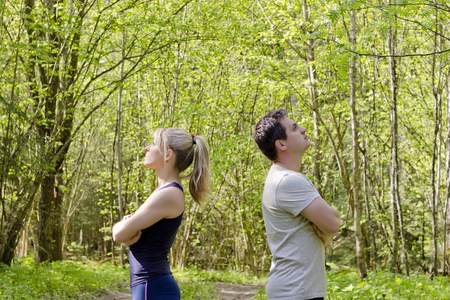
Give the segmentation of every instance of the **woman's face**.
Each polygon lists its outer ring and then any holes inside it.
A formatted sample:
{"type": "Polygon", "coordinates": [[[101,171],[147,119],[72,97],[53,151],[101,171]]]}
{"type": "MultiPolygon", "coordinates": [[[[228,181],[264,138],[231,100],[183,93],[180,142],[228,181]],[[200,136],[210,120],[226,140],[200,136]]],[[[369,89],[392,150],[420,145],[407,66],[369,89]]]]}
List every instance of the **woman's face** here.
{"type": "Polygon", "coordinates": [[[158,146],[153,142],[153,143],[145,148],[146,152],[146,154],[144,160],[144,165],[148,168],[157,169],[161,167],[164,163],[164,160],[163,155],[158,146]]]}

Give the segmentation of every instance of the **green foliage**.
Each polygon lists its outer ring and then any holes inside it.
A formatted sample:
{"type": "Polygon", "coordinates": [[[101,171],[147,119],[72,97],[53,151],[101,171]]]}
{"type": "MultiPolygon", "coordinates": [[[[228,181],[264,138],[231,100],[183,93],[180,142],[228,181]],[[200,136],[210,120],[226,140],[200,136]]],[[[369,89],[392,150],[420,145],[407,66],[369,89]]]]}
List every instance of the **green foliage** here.
{"type": "MultiPolygon", "coordinates": [[[[0,299],[94,299],[107,292],[116,292],[120,291],[129,293],[129,274],[128,268],[123,268],[106,263],[97,263],[92,261],[76,262],[60,262],[36,264],[32,256],[15,262],[11,267],[4,265],[0,266],[0,299]]],[[[449,299],[450,291],[450,283],[448,278],[442,277],[436,277],[432,279],[423,275],[414,274],[409,277],[394,274],[386,271],[370,272],[365,280],[361,280],[356,272],[352,270],[335,270],[328,272],[328,292],[331,299],[430,299],[449,299]]],[[[216,282],[261,286],[253,299],[262,300],[267,299],[264,286],[266,280],[265,276],[256,276],[248,272],[204,270],[195,268],[186,268],[182,269],[174,269],[173,274],[179,284],[183,299],[189,300],[202,299],[219,299],[219,293],[215,286],[216,282]]]]}
{"type": "Polygon", "coordinates": [[[172,270],[175,277],[182,282],[220,282],[236,284],[261,285],[265,282],[265,276],[257,276],[252,274],[248,272],[242,272],[230,270],[228,271],[206,270],[195,268],[188,268],[183,270],[177,269],[172,270]]]}
{"type": "MultiPolygon", "coordinates": [[[[136,210],[157,186],[156,174],[142,166],[143,149],[152,139],[152,133],[157,127],[176,126],[207,138],[211,154],[212,198],[198,209],[187,198],[186,213],[172,252],[179,255],[175,264],[205,268],[249,270],[264,273],[269,268],[270,260],[261,212],[260,199],[269,163],[259,152],[251,137],[255,122],[268,111],[277,108],[289,109],[311,138],[320,141],[317,159],[311,149],[303,158],[303,172],[311,177],[313,164],[320,163],[321,178],[310,178],[321,190],[322,196],[342,213],[342,230],[331,256],[336,263],[353,265],[354,258],[353,220],[348,200],[353,175],[349,93],[349,58],[355,58],[357,67],[356,97],[361,136],[358,142],[364,172],[363,219],[371,230],[374,246],[369,264],[378,259],[391,260],[393,240],[390,199],[391,133],[390,113],[391,103],[389,60],[386,56],[389,29],[397,30],[396,52],[398,56],[399,165],[400,189],[407,249],[413,271],[429,268],[433,244],[430,203],[430,176],[432,171],[435,98],[448,99],[448,64],[448,38],[446,0],[437,6],[397,1],[397,5],[381,4],[363,0],[333,1],[307,1],[309,16],[305,19],[302,1],[196,1],[92,0],[85,8],[80,1],[58,1],[58,20],[51,18],[51,10],[44,6],[52,1],[37,1],[27,20],[24,2],[1,2],[0,59],[5,65],[0,71],[0,171],[2,230],[0,253],[7,240],[17,241],[20,232],[26,237],[18,245],[30,253],[28,232],[37,227],[39,175],[56,167],[44,153],[60,146],[58,123],[74,115],[72,142],[63,166],[62,182],[58,183],[64,198],[61,215],[65,216],[65,253],[71,260],[86,257],[104,259],[118,248],[111,245],[110,229],[119,218],[116,128],[118,88],[122,87],[122,200],[125,214],[136,210]],[[52,119],[49,98],[52,91],[44,77],[61,80],[54,91],[56,102],[52,119]],[[312,67],[316,75],[317,112],[312,110],[312,84],[308,75],[312,67]],[[350,13],[354,9],[356,18],[356,45],[349,43],[350,13]],[[53,136],[45,139],[39,136],[36,125],[48,129],[54,125],[53,136]],[[123,49],[125,53],[123,81],[120,72],[123,49]],[[315,114],[322,119],[315,125],[315,114]],[[350,185],[344,186],[344,179],[349,179],[350,185]],[[437,55],[409,56],[433,53],[437,55]]],[[[440,175],[438,207],[444,208],[445,182],[445,130],[448,120],[441,115],[440,175]]],[[[445,212],[438,209],[436,236],[441,246],[443,241],[445,212]]],[[[443,103],[442,113],[449,108],[443,103]]]]}
{"type": "Polygon", "coordinates": [[[197,282],[178,282],[180,288],[181,294],[181,298],[189,300],[206,299],[219,299],[219,293],[215,288],[213,283],[197,282]]]}
{"type": "Polygon", "coordinates": [[[450,291],[450,283],[449,278],[443,277],[436,277],[432,279],[424,275],[413,274],[409,277],[402,275],[398,275],[388,272],[383,271],[377,272],[371,272],[366,279],[362,280],[355,271],[349,271],[328,272],[328,290],[329,294],[332,299],[412,299],[449,299],[450,291]]]}
{"type": "MultiPolygon", "coordinates": [[[[4,265],[0,266],[0,299],[94,299],[108,292],[122,291],[129,292],[129,268],[123,268],[106,263],[97,263],[92,261],[76,262],[67,261],[50,263],[36,264],[33,257],[29,257],[16,262],[10,267],[4,265]]],[[[265,279],[246,272],[231,271],[227,272],[201,270],[193,268],[182,270],[174,269],[173,273],[180,287],[183,299],[219,299],[218,291],[214,287],[214,282],[223,282],[237,284],[262,284],[265,279]]]]}
{"type": "Polygon", "coordinates": [[[83,263],[71,262],[58,262],[38,264],[34,263],[34,258],[31,257],[14,263],[11,267],[3,265],[0,270],[0,299],[92,299],[92,295],[107,290],[116,291],[127,287],[128,277],[128,271],[124,269],[116,267],[108,263],[101,264],[87,261],[83,263]]]}
{"type": "MultiPolygon", "coordinates": [[[[350,270],[342,270],[338,271],[331,271],[327,273],[328,281],[328,294],[331,299],[406,299],[410,300],[421,299],[425,300],[440,299],[450,299],[450,282],[449,278],[443,277],[436,277],[432,279],[424,275],[414,274],[409,277],[402,275],[398,275],[388,272],[370,272],[367,278],[362,281],[357,272],[350,270]]],[[[265,289],[263,288],[257,292],[254,298],[258,300],[266,300],[265,289]]]]}

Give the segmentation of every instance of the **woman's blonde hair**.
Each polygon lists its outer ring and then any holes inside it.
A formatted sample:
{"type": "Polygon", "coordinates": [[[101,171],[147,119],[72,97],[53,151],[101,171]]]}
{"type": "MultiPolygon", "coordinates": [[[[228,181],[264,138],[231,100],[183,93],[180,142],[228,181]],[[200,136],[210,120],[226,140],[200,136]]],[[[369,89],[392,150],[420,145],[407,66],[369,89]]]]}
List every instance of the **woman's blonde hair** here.
{"type": "Polygon", "coordinates": [[[209,193],[209,179],[210,175],[209,168],[209,154],[205,139],[201,136],[192,136],[186,131],[182,129],[169,127],[171,128],[158,128],[154,133],[154,141],[165,157],[169,148],[173,151],[176,157],[175,166],[180,173],[185,170],[194,162],[193,170],[189,176],[189,190],[193,199],[197,204],[201,204],[207,197],[209,193]]]}

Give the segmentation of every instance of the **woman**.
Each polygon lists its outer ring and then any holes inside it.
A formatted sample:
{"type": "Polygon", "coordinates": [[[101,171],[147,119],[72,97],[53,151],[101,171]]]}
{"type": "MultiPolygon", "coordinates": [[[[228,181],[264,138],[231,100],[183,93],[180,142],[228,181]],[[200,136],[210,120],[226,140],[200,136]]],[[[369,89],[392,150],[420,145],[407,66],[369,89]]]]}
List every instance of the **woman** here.
{"type": "Polygon", "coordinates": [[[145,166],[156,171],[158,178],[158,187],[135,213],[126,216],[113,227],[113,239],[130,247],[129,257],[130,265],[130,283],[133,300],[150,299],[162,299],[167,300],[180,299],[180,290],[171,273],[168,258],[168,254],[172,245],[181,222],[185,206],[185,199],[181,182],[180,173],[188,168],[193,161],[194,165],[189,181],[189,191],[195,202],[199,204],[205,199],[209,191],[209,154],[203,137],[191,135],[184,130],[175,128],[156,129],[153,143],[146,147],[145,166]]]}

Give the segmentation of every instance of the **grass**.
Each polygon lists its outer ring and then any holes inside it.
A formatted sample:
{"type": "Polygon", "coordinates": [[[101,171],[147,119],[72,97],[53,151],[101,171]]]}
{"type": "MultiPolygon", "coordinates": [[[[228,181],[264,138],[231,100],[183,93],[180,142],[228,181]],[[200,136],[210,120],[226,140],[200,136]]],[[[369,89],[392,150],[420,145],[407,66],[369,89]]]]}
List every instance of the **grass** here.
{"type": "MultiPolygon", "coordinates": [[[[330,299],[334,300],[347,299],[362,299],[367,300],[372,299],[389,300],[387,299],[410,300],[425,300],[446,299],[450,300],[450,278],[440,276],[432,279],[427,276],[419,274],[414,274],[407,277],[403,275],[398,275],[385,271],[371,272],[366,279],[361,280],[355,270],[334,270],[327,273],[328,283],[328,292],[330,299]]],[[[265,295],[264,288],[256,294],[254,298],[258,300],[264,300],[268,298],[265,295]]]]}
{"type": "Polygon", "coordinates": [[[108,263],[100,264],[93,262],[73,262],[69,261],[48,263],[36,264],[32,258],[27,258],[16,262],[10,267],[4,265],[0,265],[0,299],[92,299],[93,295],[100,293],[105,290],[116,291],[127,287],[128,271],[119,267],[114,266],[108,263]]]}
{"type": "Polygon", "coordinates": [[[356,271],[337,271],[328,272],[328,293],[332,299],[400,299],[405,300],[409,299],[413,300],[418,299],[422,300],[433,299],[450,299],[450,278],[439,276],[432,279],[425,275],[419,274],[413,274],[408,277],[385,271],[371,272],[366,279],[361,280],[356,271]]]}
{"type": "MultiPolygon", "coordinates": [[[[36,264],[32,258],[27,258],[16,262],[10,267],[0,264],[0,299],[94,299],[108,291],[114,292],[119,291],[129,292],[129,276],[127,268],[123,268],[106,263],[102,264],[90,261],[80,262],[67,261],[50,263],[36,264]]],[[[450,279],[445,277],[437,277],[431,279],[424,275],[414,274],[408,277],[384,271],[369,274],[365,280],[361,280],[354,270],[335,270],[328,272],[328,291],[331,299],[418,299],[422,300],[433,299],[450,299],[450,279]]],[[[206,299],[219,299],[219,293],[215,287],[216,282],[235,284],[246,284],[263,286],[265,282],[265,276],[255,276],[247,272],[225,271],[207,271],[194,268],[172,271],[180,287],[183,300],[206,299]]],[[[262,300],[266,299],[264,288],[261,288],[255,296],[255,300],[262,300]]]]}
{"type": "MultiPolygon", "coordinates": [[[[106,263],[101,264],[91,261],[78,262],[68,261],[37,264],[32,257],[16,261],[11,267],[0,265],[0,299],[97,299],[107,291],[112,292],[122,291],[129,292],[129,273],[128,268],[123,268],[106,263]]],[[[219,299],[219,293],[215,287],[214,282],[222,282],[240,284],[263,284],[264,278],[253,276],[248,273],[232,271],[208,271],[193,268],[182,270],[173,270],[174,276],[179,284],[183,300],[198,299],[219,299]]]]}

